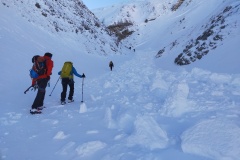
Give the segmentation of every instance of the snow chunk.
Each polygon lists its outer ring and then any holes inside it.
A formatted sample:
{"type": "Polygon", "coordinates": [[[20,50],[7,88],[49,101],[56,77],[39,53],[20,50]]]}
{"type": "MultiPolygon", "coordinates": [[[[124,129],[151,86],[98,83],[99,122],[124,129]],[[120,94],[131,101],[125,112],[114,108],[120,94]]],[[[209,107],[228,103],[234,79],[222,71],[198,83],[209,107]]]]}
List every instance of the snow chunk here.
{"type": "Polygon", "coordinates": [[[96,134],[100,132],[96,130],[90,130],[92,131],[87,131],[87,134],[96,134]]]}
{"type": "Polygon", "coordinates": [[[178,117],[187,112],[189,112],[193,110],[192,106],[194,106],[194,104],[192,101],[188,100],[189,88],[188,84],[184,81],[182,81],[172,86],[169,92],[169,96],[166,100],[164,105],[162,109],[160,109],[160,113],[163,115],[178,117]]]}
{"type": "Polygon", "coordinates": [[[233,85],[240,86],[240,78],[236,77],[238,78],[235,78],[232,82],[233,85]]]}
{"type": "Polygon", "coordinates": [[[224,75],[215,73],[211,75],[210,78],[213,82],[218,83],[229,83],[230,82],[232,78],[231,75],[224,75]]]}
{"type": "Polygon", "coordinates": [[[196,154],[199,155],[208,157],[213,159],[224,160],[234,160],[239,159],[240,155],[240,139],[238,138],[240,134],[240,128],[236,125],[231,122],[224,120],[217,119],[214,119],[210,120],[205,120],[201,122],[184,132],[181,137],[182,139],[182,148],[183,152],[196,154]]]}
{"type": "Polygon", "coordinates": [[[153,91],[151,90],[158,89],[167,90],[169,86],[168,86],[167,82],[163,79],[163,75],[159,70],[156,74],[156,78],[154,78],[153,83],[150,90],[153,91]]]}
{"type": "Polygon", "coordinates": [[[161,128],[160,128],[158,124],[152,117],[148,116],[138,116],[134,124],[135,126],[135,133],[131,136],[128,139],[128,145],[130,146],[139,145],[143,147],[148,148],[151,150],[155,149],[159,149],[166,148],[168,144],[168,137],[166,132],[161,128]]]}
{"type": "Polygon", "coordinates": [[[88,156],[89,156],[102,149],[106,147],[106,144],[100,141],[91,141],[93,142],[88,142],[83,144],[76,148],[76,150],[79,156],[83,157],[88,156]]]}
{"type": "Polygon", "coordinates": [[[73,147],[75,146],[75,142],[71,142],[73,141],[69,142],[62,147],[57,153],[58,154],[62,155],[66,155],[71,152],[73,147]]]}
{"type": "MultiPolygon", "coordinates": [[[[116,125],[113,119],[112,118],[112,112],[111,108],[107,108],[106,111],[105,118],[104,118],[107,124],[108,128],[116,128],[116,125]]],[[[111,107],[114,108],[114,105],[111,107]]]]}
{"type": "Polygon", "coordinates": [[[112,86],[113,85],[109,82],[105,82],[104,87],[105,88],[111,88],[112,86]]]}
{"type": "Polygon", "coordinates": [[[64,139],[68,137],[69,136],[65,135],[63,131],[59,131],[54,137],[54,139],[64,139]]]}

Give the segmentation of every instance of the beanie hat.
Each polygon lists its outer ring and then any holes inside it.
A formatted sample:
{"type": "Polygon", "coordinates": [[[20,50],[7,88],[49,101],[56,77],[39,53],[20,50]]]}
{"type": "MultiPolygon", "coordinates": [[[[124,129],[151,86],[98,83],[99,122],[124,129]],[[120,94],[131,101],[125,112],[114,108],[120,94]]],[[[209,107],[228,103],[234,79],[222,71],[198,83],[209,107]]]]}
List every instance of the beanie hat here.
{"type": "Polygon", "coordinates": [[[44,56],[47,56],[51,58],[52,56],[52,54],[48,52],[46,52],[44,56]]]}

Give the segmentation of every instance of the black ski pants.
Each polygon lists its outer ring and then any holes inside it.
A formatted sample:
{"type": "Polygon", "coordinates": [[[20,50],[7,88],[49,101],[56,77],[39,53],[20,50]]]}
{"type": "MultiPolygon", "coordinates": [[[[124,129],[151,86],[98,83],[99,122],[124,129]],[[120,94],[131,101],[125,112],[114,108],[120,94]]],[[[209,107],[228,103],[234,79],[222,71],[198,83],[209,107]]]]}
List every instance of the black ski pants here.
{"type": "Polygon", "coordinates": [[[63,89],[61,93],[61,101],[65,101],[67,89],[68,85],[70,87],[69,96],[68,94],[68,99],[71,100],[73,99],[74,89],[74,83],[73,79],[66,78],[62,78],[62,89],[63,89]]]}
{"type": "Polygon", "coordinates": [[[44,78],[37,80],[38,90],[38,91],[34,101],[32,105],[32,109],[37,109],[39,107],[43,106],[44,99],[45,97],[46,89],[48,81],[48,78],[44,78]]]}

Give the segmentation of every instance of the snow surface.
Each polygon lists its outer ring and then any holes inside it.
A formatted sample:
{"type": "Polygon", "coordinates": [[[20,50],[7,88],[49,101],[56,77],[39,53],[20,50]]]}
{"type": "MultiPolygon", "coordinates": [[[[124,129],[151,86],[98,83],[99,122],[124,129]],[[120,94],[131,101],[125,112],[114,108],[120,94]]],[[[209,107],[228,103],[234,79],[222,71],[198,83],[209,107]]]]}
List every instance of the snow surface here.
{"type": "MultiPolygon", "coordinates": [[[[186,68],[176,66],[172,63],[167,63],[167,69],[154,57],[160,48],[154,44],[146,43],[146,39],[160,40],[148,26],[143,31],[142,39],[136,40],[136,52],[125,50],[126,55],[111,55],[103,57],[98,55],[90,54],[71,41],[65,41],[59,37],[33,25],[24,19],[20,15],[9,8],[0,5],[0,50],[1,54],[0,65],[0,72],[2,76],[0,82],[0,104],[1,108],[0,117],[0,160],[7,160],[80,160],[170,160],[176,159],[183,160],[238,160],[240,156],[240,84],[239,61],[234,61],[223,69],[215,68],[216,72],[212,71],[213,61],[206,56],[205,61],[197,67],[193,65],[186,68]],[[50,86],[47,90],[43,112],[41,115],[30,115],[29,110],[36,94],[34,91],[23,93],[31,83],[28,71],[31,67],[31,59],[33,55],[42,54],[48,51],[53,53],[54,68],[50,86]],[[63,106],[59,104],[61,89],[60,82],[56,83],[59,78],[58,73],[62,66],[63,62],[69,60],[73,61],[75,67],[80,74],[84,72],[86,76],[85,80],[75,78],[75,92],[74,96],[75,102],[63,106]],[[108,67],[108,63],[111,59],[115,63],[112,73],[108,67]],[[56,84],[56,88],[50,97],[49,95],[56,84]],[[82,96],[85,101],[81,104],[82,96]],[[145,37],[149,33],[149,37],[145,37]]],[[[239,34],[224,41],[231,46],[236,45],[239,40],[239,34]]],[[[223,47],[218,49],[227,52],[228,48],[223,47]]],[[[240,55],[236,53],[234,59],[238,60],[240,55]]],[[[157,28],[157,21],[151,26],[157,28]]],[[[213,58],[218,57],[211,54],[213,58]]]]}

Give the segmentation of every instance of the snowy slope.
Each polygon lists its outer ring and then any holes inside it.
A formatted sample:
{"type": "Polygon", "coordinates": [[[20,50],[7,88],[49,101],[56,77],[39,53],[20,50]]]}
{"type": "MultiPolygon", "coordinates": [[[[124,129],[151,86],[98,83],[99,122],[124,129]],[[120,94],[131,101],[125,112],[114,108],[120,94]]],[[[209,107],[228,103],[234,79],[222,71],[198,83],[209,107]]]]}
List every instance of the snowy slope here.
{"type": "Polygon", "coordinates": [[[143,23],[146,19],[151,21],[161,16],[165,15],[169,13],[173,4],[174,4],[175,0],[164,1],[158,0],[144,0],[146,1],[133,0],[133,1],[126,3],[102,8],[94,9],[93,12],[104,24],[109,25],[113,24],[115,22],[128,20],[132,22],[137,25],[143,23]]]}
{"type": "Polygon", "coordinates": [[[68,41],[68,43],[78,43],[80,48],[86,51],[91,54],[97,51],[99,55],[115,54],[120,51],[116,43],[116,38],[109,35],[107,30],[105,26],[101,23],[99,21],[87,7],[81,1],[77,0],[73,0],[49,1],[44,0],[36,1],[21,1],[15,0],[11,1],[5,0],[1,0],[1,6],[11,9],[17,10],[18,14],[23,17],[33,25],[39,28],[57,36],[61,37],[62,41],[68,41]],[[87,45],[91,43],[93,45],[87,45]]]}
{"type": "Polygon", "coordinates": [[[135,23],[130,29],[135,32],[122,42],[127,45],[140,50],[148,48],[148,50],[155,50],[159,62],[159,66],[170,70],[174,64],[180,65],[182,68],[189,68],[198,67],[210,70],[216,72],[225,72],[238,73],[236,64],[237,48],[237,44],[240,40],[240,34],[239,29],[240,23],[239,16],[240,12],[239,10],[240,6],[239,1],[228,1],[222,0],[218,1],[196,0],[185,0],[181,6],[176,11],[172,11],[172,6],[178,2],[176,1],[171,1],[156,0],[152,1],[132,1],[132,3],[108,8],[97,9],[92,11],[99,17],[99,19],[107,25],[127,20],[135,23]],[[207,69],[208,64],[213,64],[207,69]],[[225,66],[234,63],[229,67],[225,66]],[[183,66],[190,64],[190,66],[183,66]]]}
{"type": "MultiPolygon", "coordinates": [[[[234,36],[230,35],[217,50],[222,53],[218,56],[210,55],[198,62],[200,67],[190,65],[187,69],[165,62],[171,59],[167,54],[163,54],[161,58],[155,59],[156,53],[159,51],[159,32],[166,42],[160,41],[164,46],[181,36],[184,32],[180,31],[179,35],[172,34],[170,37],[162,32],[170,33],[179,31],[179,27],[174,28],[174,17],[177,12],[166,15],[139,27],[140,36],[135,32],[135,41],[129,40],[136,47],[136,51],[128,50],[122,50],[123,54],[100,56],[96,54],[89,54],[87,50],[80,48],[78,42],[86,40],[81,38],[77,40],[71,38],[67,41],[59,37],[58,33],[51,33],[47,30],[42,29],[21,16],[14,8],[4,6],[0,4],[0,50],[1,54],[0,65],[0,72],[3,76],[0,81],[0,160],[24,159],[29,160],[40,160],[44,159],[59,160],[134,160],[171,160],[175,159],[184,160],[238,160],[240,155],[240,74],[236,69],[240,67],[236,60],[240,58],[236,53],[231,65],[226,65],[224,73],[222,68],[214,68],[209,57],[214,58],[218,57],[231,60],[231,56],[223,58],[223,53],[230,50],[224,47],[236,45],[239,39],[239,28],[237,24],[234,36]],[[30,115],[29,110],[37,92],[31,91],[24,95],[24,91],[31,83],[28,71],[31,66],[31,57],[36,54],[41,55],[48,51],[53,53],[54,68],[51,78],[51,85],[47,89],[45,100],[43,114],[39,115],[30,115]],[[79,73],[85,73],[86,77],[83,81],[75,76],[75,102],[64,106],[59,104],[61,89],[61,82],[56,83],[59,77],[56,73],[61,69],[63,62],[71,60],[79,73]],[[107,65],[111,59],[115,65],[112,72],[107,65]],[[160,22],[164,25],[161,32],[157,30],[160,22]],[[53,94],[49,95],[56,84],[53,94]],[[81,103],[82,97],[82,90],[84,103],[81,103]]],[[[207,6],[211,7],[219,1],[215,0],[199,3],[192,1],[200,11],[202,4],[206,10],[207,6]]],[[[225,6],[219,5],[213,13],[217,14],[225,6]]],[[[196,22],[192,19],[185,26],[190,28],[196,22]]],[[[238,22],[237,13],[230,20],[238,22]]],[[[96,53],[101,52],[97,46],[96,53]]],[[[85,43],[88,47],[93,43],[85,43]]],[[[226,5],[233,4],[229,1],[226,5]]],[[[70,36],[67,31],[66,37],[70,36]]],[[[232,52],[238,50],[233,48],[232,52]]],[[[184,9],[180,13],[185,13],[184,9]]],[[[64,31],[61,35],[65,35],[64,31]]]]}

